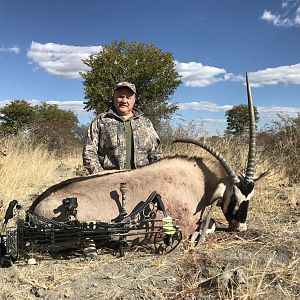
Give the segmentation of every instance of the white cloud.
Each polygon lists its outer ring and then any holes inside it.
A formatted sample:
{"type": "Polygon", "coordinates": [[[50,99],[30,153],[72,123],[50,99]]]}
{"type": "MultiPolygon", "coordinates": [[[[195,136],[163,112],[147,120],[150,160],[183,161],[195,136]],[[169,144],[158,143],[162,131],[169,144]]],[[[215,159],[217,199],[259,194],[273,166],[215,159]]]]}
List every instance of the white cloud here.
{"type": "Polygon", "coordinates": [[[93,55],[98,53],[102,50],[102,46],[71,46],[59,44],[51,43],[42,44],[36,42],[32,42],[30,48],[27,53],[27,57],[31,59],[39,67],[43,69],[50,74],[63,77],[76,79],[81,78],[79,74],[80,71],[85,71],[89,68],[81,61],[89,57],[87,56],[93,55]]]}
{"type": "Polygon", "coordinates": [[[283,1],[281,8],[283,9],[282,13],[275,14],[270,11],[266,9],[264,11],[261,17],[261,19],[273,24],[275,26],[279,27],[283,27],[300,26],[300,11],[299,0],[290,0],[286,1],[283,1]]]}
{"type": "Polygon", "coordinates": [[[56,101],[48,100],[50,101],[45,101],[49,104],[53,104],[57,105],[62,109],[66,110],[70,110],[76,113],[84,113],[88,111],[84,110],[84,106],[83,101],[76,100],[72,101],[56,101]]]}
{"type": "Polygon", "coordinates": [[[223,119],[217,118],[203,118],[205,119],[201,119],[203,125],[203,129],[208,133],[206,135],[210,136],[218,134],[220,134],[222,135],[226,127],[226,120],[224,117],[223,119]]]}
{"type": "MultiPolygon", "coordinates": [[[[223,133],[226,127],[226,119],[224,118],[202,118],[200,119],[193,120],[191,124],[192,124],[194,129],[194,133],[203,136],[211,136],[224,134],[223,133]]],[[[186,121],[182,121],[184,122],[180,124],[182,125],[186,125],[188,127],[190,123],[190,122],[186,121]]]]}
{"type": "Polygon", "coordinates": [[[10,103],[12,101],[10,100],[0,100],[0,108],[10,103]]]}
{"type": "MultiPolygon", "coordinates": [[[[9,104],[13,101],[15,100],[13,99],[11,100],[0,100],[0,108],[5,106],[5,105],[9,104]]],[[[40,101],[38,100],[32,99],[30,100],[26,100],[26,102],[27,102],[31,105],[36,105],[40,104],[40,101]]]]}
{"type": "Polygon", "coordinates": [[[9,52],[17,54],[21,53],[20,52],[20,48],[16,46],[11,46],[13,47],[0,47],[0,52],[9,52]]]}
{"type": "MultiPolygon", "coordinates": [[[[196,63],[197,62],[180,63],[175,60],[177,72],[182,76],[182,80],[184,85],[192,87],[205,87],[220,81],[232,81],[245,82],[245,78],[244,75],[236,75],[232,73],[228,73],[223,69],[218,68],[209,66],[203,66],[200,62],[196,63]]],[[[300,63],[292,65],[282,66],[260,70],[253,72],[249,72],[249,76],[252,87],[259,87],[268,85],[289,84],[300,84],[300,63]]],[[[300,17],[299,20],[300,23],[300,17]]]]}
{"type": "MultiPolygon", "coordinates": [[[[206,101],[193,101],[195,102],[182,103],[178,103],[179,109],[180,110],[197,110],[215,112],[225,112],[233,107],[233,105],[223,105],[221,106],[215,103],[206,101]]],[[[260,107],[258,106],[257,108],[261,118],[272,119],[276,118],[276,114],[281,114],[288,115],[292,117],[296,117],[299,112],[300,114],[300,107],[286,107],[278,106],[260,107]]]]}
{"type": "Polygon", "coordinates": [[[232,108],[232,105],[227,105],[221,106],[216,104],[216,103],[205,101],[197,101],[193,102],[183,103],[178,103],[178,106],[180,110],[184,110],[188,109],[193,110],[201,110],[215,112],[224,112],[232,108]]]}
{"type": "Polygon", "coordinates": [[[274,68],[269,68],[249,73],[249,77],[251,84],[252,87],[258,87],[267,85],[288,84],[300,84],[300,63],[298,64],[287,66],[282,66],[274,68]]]}
{"type": "Polygon", "coordinates": [[[207,133],[207,135],[214,135],[218,133],[223,133],[225,129],[226,125],[226,119],[224,118],[204,118],[199,121],[202,123],[203,128],[207,133]]]}
{"type": "Polygon", "coordinates": [[[275,25],[277,24],[279,20],[279,16],[277,16],[273,15],[270,11],[267,10],[266,9],[261,17],[262,20],[267,20],[265,21],[271,22],[275,25]]]}
{"type": "Polygon", "coordinates": [[[300,112],[300,108],[292,107],[286,107],[272,106],[270,107],[258,107],[258,111],[261,118],[268,119],[276,119],[278,114],[282,115],[286,115],[292,117],[296,117],[300,112]]]}
{"type": "Polygon", "coordinates": [[[295,24],[300,25],[300,6],[299,6],[296,11],[296,15],[294,20],[295,22],[295,24]]]}
{"type": "Polygon", "coordinates": [[[222,118],[205,118],[201,120],[205,123],[209,123],[213,124],[218,123],[225,123],[226,121],[226,119],[224,118],[220,119],[222,118]]]}
{"type": "Polygon", "coordinates": [[[235,82],[245,81],[245,76],[241,75],[236,75],[232,73],[226,73],[224,76],[224,80],[227,81],[237,81],[235,82]]]}
{"type": "Polygon", "coordinates": [[[182,80],[185,85],[192,87],[205,87],[210,85],[219,81],[226,80],[225,77],[226,73],[225,69],[221,69],[216,67],[206,66],[199,62],[195,62],[181,63],[179,61],[175,61],[176,69],[178,73],[182,76],[182,80]]]}

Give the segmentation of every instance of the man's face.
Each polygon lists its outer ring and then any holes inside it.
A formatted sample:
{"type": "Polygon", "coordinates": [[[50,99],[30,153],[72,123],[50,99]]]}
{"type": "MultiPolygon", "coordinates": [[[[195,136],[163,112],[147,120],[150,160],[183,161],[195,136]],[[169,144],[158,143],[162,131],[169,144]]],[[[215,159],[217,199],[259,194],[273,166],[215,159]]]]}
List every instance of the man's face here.
{"type": "Polygon", "coordinates": [[[133,91],[126,87],[122,87],[117,89],[114,93],[113,100],[114,106],[118,115],[123,116],[132,116],[132,112],[135,102],[135,95],[133,91]]]}

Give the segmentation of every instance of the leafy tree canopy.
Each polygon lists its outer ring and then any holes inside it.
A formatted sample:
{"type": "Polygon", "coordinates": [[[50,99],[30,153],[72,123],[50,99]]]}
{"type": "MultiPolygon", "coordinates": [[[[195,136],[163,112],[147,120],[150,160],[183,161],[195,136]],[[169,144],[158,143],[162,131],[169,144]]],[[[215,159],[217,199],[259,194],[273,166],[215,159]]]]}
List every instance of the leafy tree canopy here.
{"type": "MultiPolygon", "coordinates": [[[[236,106],[235,106],[231,109],[227,111],[226,111],[225,115],[227,116],[227,126],[226,133],[228,134],[237,135],[241,135],[247,133],[249,129],[249,117],[248,106],[244,104],[236,106]]],[[[255,121],[258,122],[259,118],[257,108],[258,107],[254,106],[255,121]]]]}
{"type": "Polygon", "coordinates": [[[74,145],[80,143],[80,139],[77,133],[79,120],[73,111],[66,111],[61,109],[56,105],[48,104],[44,102],[39,106],[31,106],[26,100],[15,100],[0,109],[0,133],[5,134],[17,134],[26,132],[26,136],[36,143],[42,142],[48,145],[49,150],[56,150],[69,149],[74,145]]]}
{"type": "Polygon", "coordinates": [[[29,128],[35,118],[36,111],[35,107],[30,105],[27,101],[23,100],[15,100],[1,108],[0,109],[0,132],[7,134],[15,134],[21,131],[24,131],[29,128]]]}
{"type": "Polygon", "coordinates": [[[79,122],[77,116],[71,111],[66,111],[59,108],[58,105],[47,104],[46,102],[43,102],[42,105],[36,107],[36,117],[32,131],[34,138],[39,141],[43,141],[48,144],[49,150],[60,149],[64,148],[68,145],[71,147],[74,142],[76,138],[75,134],[77,129],[78,123],[79,122]]]}
{"type": "Polygon", "coordinates": [[[169,98],[174,92],[181,82],[180,77],[176,70],[172,53],[168,52],[163,52],[150,44],[145,45],[137,42],[129,43],[125,41],[114,42],[110,45],[106,45],[97,55],[91,56],[83,62],[91,68],[87,71],[80,74],[84,78],[85,98],[85,108],[88,110],[93,110],[97,113],[105,112],[109,108],[115,84],[122,81],[128,81],[134,83],[136,87],[138,100],[136,104],[151,119],[154,124],[159,124],[161,119],[169,119],[172,114],[177,110],[177,106],[169,103],[169,98]]]}

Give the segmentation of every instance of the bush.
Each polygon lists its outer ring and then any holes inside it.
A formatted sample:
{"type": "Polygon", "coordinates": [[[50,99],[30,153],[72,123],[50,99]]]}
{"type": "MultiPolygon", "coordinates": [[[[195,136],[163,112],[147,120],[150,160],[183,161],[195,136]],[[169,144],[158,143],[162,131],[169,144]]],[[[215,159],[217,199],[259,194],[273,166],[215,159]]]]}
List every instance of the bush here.
{"type": "Polygon", "coordinates": [[[74,112],[61,109],[56,105],[48,104],[44,102],[39,106],[32,106],[24,100],[15,100],[0,109],[0,135],[8,137],[11,136],[16,136],[25,137],[35,144],[37,145],[42,143],[47,146],[48,150],[59,153],[64,152],[73,152],[76,147],[82,147],[85,128],[84,126],[80,126],[78,119],[74,112]]]}
{"type": "Polygon", "coordinates": [[[299,183],[300,175],[299,160],[300,162],[300,113],[296,118],[291,117],[279,115],[279,121],[273,121],[273,123],[265,128],[258,136],[259,141],[264,144],[264,152],[267,159],[271,160],[273,165],[273,169],[277,169],[277,171],[283,171],[285,175],[287,182],[291,184],[294,183],[299,183]]]}

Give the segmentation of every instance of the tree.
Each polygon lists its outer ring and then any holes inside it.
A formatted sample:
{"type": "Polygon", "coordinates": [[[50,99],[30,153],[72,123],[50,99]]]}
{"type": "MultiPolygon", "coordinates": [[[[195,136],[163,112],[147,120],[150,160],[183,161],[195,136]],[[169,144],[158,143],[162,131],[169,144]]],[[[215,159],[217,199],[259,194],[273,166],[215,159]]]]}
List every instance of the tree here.
{"type": "MultiPolygon", "coordinates": [[[[225,115],[227,116],[227,127],[226,132],[227,134],[240,135],[247,133],[247,132],[249,128],[249,117],[248,106],[244,104],[236,106],[235,106],[231,109],[227,111],[226,111],[225,115]]],[[[259,119],[258,112],[256,106],[254,106],[255,121],[257,123],[259,119]]]]}
{"type": "Polygon", "coordinates": [[[41,105],[36,108],[36,118],[31,133],[35,141],[39,142],[43,142],[47,144],[50,151],[55,150],[69,150],[80,140],[76,136],[77,127],[79,122],[77,116],[71,111],[66,111],[59,108],[58,105],[47,104],[45,101],[41,105]]]}
{"type": "Polygon", "coordinates": [[[181,82],[180,77],[175,68],[173,56],[170,52],[163,52],[150,44],[145,45],[137,42],[129,43],[125,41],[114,42],[110,45],[106,45],[103,50],[96,55],[92,55],[83,62],[91,68],[87,71],[80,74],[84,78],[85,98],[85,108],[88,110],[94,110],[98,113],[107,111],[109,107],[115,84],[122,81],[128,81],[135,84],[137,91],[138,97],[136,105],[149,117],[154,124],[159,124],[161,119],[169,119],[172,114],[179,108],[175,105],[169,103],[169,98],[174,92],[181,82]]]}
{"type": "Polygon", "coordinates": [[[61,109],[56,105],[48,104],[44,102],[39,106],[31,106],[26,100],[15,100],[0,109],[0,122],[0,133],[5,134],[17,134],[26,132],[26,136],[35,143],[43,143],[47,144],[49,150],[69,150],[73,147],[82,143],[82,136],[78,136],[78,130],[82,133],[83,129],[79,128],[77,116],[71,111],[66,111],[61,109]]]}
{"type": "Polygon", "coordinates": [[[6,134],[16,134],[20,132],[25,131],[30,128],[32,122],[35,118],[36,112],[36,107],[30,105],[27,101],[23,100],[15,100],[1,108],[0,109],[0,132],[6,134]]]}

